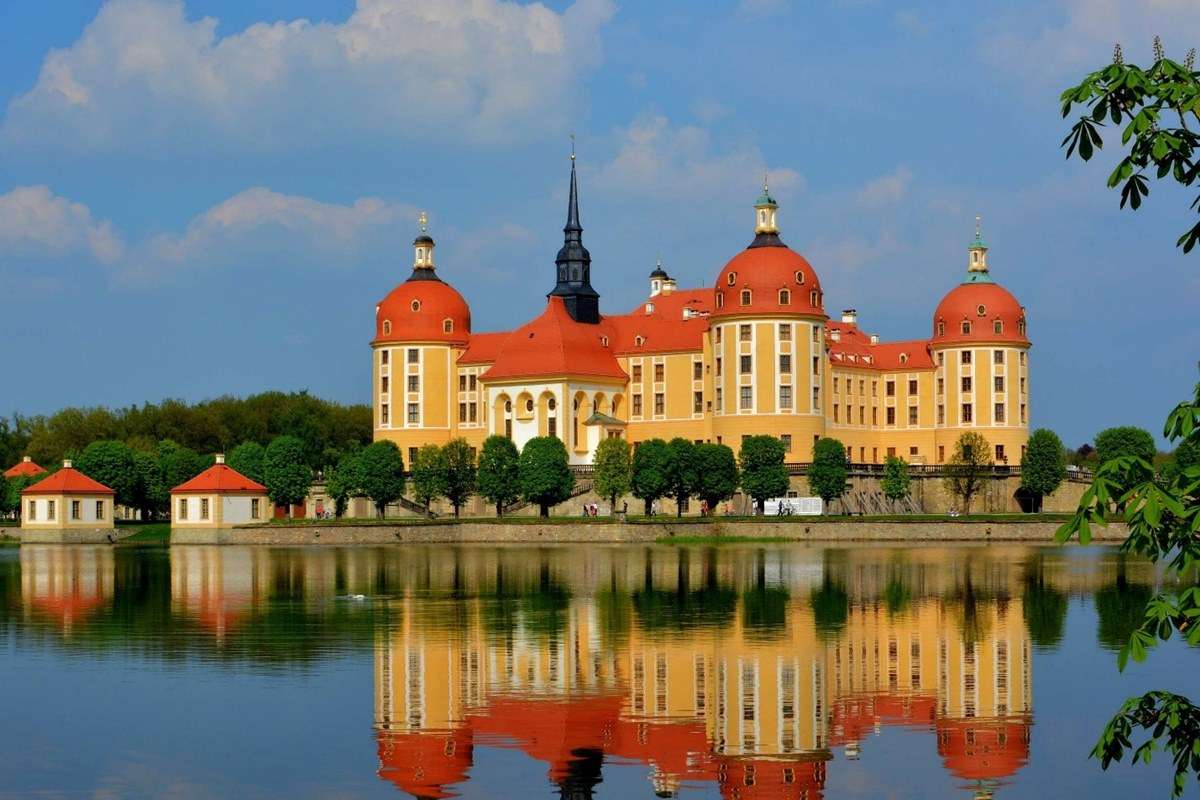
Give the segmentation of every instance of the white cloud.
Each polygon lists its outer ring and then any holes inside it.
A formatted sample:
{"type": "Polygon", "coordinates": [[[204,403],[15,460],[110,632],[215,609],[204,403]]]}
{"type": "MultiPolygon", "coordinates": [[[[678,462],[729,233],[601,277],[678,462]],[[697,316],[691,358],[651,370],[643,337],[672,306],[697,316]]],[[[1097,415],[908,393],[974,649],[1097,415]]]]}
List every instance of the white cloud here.
{"type": "Polygon", "coordinates": [[[914,174],[906,165],[901,165],[892,172],[877,178],[867,183],[858,193],[858,200],[864,207],[875,208],[896,204],[906,198],[914,174]]]}
{"type": "Polygon", "coordinates": [[[797,191],[803,188],[803,178],[793,169],[769,166],[757,146],[743,142],[726,149],[717,148],[706,129],[690,125],[672,126],[666,116],[655,115],[642,118],[617,133],[617,152],[612,160],[602,165],[596,178],[597,185],[608,190],[634,194],[655,199],[713,197],[754,185],[769,171],[771,191],[797,191]]]}
{"type": "Polygon", "coordinates": [[[1128,62],[1145,64],[1153,60],[1150,51],[1153,36],[1161,34],[1169,56],[1180,60],[1200,36],[1200,18],[1195,0],[1061,0],[1057,7],[1048,3],[1045,7],[1053,15],[1052,20],[1011,12],[984,22],[981,46],[984,60],[1024,81],[1036,84],[1040,93],[1047,82],[1056,85],[1067,79],[1084,77],[1082,71],[1100,68],[1110,62],[1114,43],[1121,42],[1128,62]]]}
{"type": "Polygon", "coordinates": [[[56,195],[47,186],[23,186],[0,196],[0,255],[11,257],[58,257],[85,254],[104,264],[115,264],[123,255],[125,246],[108,221],[95,219],[87,206],[56,195]]]}
{"type": "Polygon", "coordinates": [[[187,19],[183,0],[109,0],[73,45],[48,53],[34,88],[10,102],[2,133],[7,144],[58,150],[137,149],[168,144],[211,148],[213,142],[266,151],[357,135],[409,136],[434,133],[476,140],[509,140],[563,123],[572,110],[570,91],[578,72],[599,62],[599,31],[616,10],[611,0],[579,0],[560,15],[539,3],[524,5],[498,0],[429,3],[418,0],[359,0],[353,14],[342,23],[313,23],[303,19],[253,25],[240,32],[218,38],[215,18],[187,19]]]}
{"type": "Polygon", "coordinates": [[[415,224],[417,210],[412,206],[364,197],[348,205],[330,204],[303,197],[282,194],[260,187],[247,189],[194,217],[181,232],[154,234],[140,241],[127,244],[108,221],[97,220],[86,205],[57,196],[44,186],[19,187],[0,197],[0,263],[32,258],[61,259],[83,256],[104,266],[118,282],[135,285],[154,283],[191,270],[233,265],[250,269],[264,264],[347,268],[368,255],[385,252],[403,261],[408,255],[396,251],[415,224]]]}

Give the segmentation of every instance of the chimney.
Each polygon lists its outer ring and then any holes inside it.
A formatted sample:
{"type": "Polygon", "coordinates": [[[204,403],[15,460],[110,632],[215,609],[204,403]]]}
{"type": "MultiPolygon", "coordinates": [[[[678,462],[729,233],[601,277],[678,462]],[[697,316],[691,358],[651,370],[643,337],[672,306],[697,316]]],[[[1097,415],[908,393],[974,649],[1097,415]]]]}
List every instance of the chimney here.
{"type": "Polygon", "coordinates": [[[225,464],[225,454],[215,454],[215,464],[220,465],[225,464]]]}
{"type": "Polygon", "coordinates": [[[25,463],[31,463],[32,461],[31,456],[25,455],[22,460],[25,463]]]}
{"type": "Polygon", "coordinates": [[[72,459],[64,459],[63,464],[63,469],[68,469],[72,468],[73,464],[72,459]]]}
{"type": "Polygon", "coordinates": [[[855,309],[845,309],[842,313],[841,322],[848,324],[856,324],[857,320],[857,313],[855,309]]]}
{"type": "Polygon", "coordinates": [[[840,330],[836,328],[832,328],[830,331],[830,339],[834,342],[840,342],[840,338],[841,334],[840,330]]]}
{"type": "Polygon", "coordinates": [[[870,338],[870,342],[873,346],[879,344],[879,336],[876,334],[871,334],[870,338]]]}

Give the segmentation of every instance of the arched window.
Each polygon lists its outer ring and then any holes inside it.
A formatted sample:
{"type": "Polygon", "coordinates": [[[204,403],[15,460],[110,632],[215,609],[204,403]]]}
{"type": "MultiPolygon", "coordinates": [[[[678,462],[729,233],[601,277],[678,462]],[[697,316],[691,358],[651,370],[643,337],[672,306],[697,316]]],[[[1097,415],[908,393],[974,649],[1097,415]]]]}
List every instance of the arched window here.
{"type": "Polygon", "coordinates": [[[967,320],[963,320],[961,324],[961,330],[962,334],[970,334],[972,329],[971,322],[967,320]]]}
{"type": "Polygon", "coordinates": [[[765,210],[760,210],[759,215],[760,223],[766,224],[767,215],[765,210]]]}
{"type": "Polygon", "coordinates": [[[384,335],[390,335],[392,328],[390,320],[385,320],[382,326],[382,330],[384,335]]]}
{"type": "Polygon", "coordinates": [[[644,343],[644,337],[640,335],[636,336],[634,341],[636,347],[641,347],[644,343]]]}
{"type": "Polygon", "coordinates": [[[795,274],[795,280],[798,285],[803,285],[805,282],[805,276],[803,270],[797,270],[795,274]]]}
{"type": "Polygon", "coordinates": [[[977,306],[977,312],[978,316],[982,317],[986,315],[986,309],[985,305],[981,304],[977,306]]]}
{"type": "Polygon", "coordinates": [[[899,357],[900,364],[906,364],[908,361],[908,353],[901,353],[899,357]]]}
{"type": "Polygon", "coordinates": [[[779,292],[779,305],[790,305],[790,291],[786,289],[781,289],[779,292]]]}
{"type": "Polygon", "coordinates": [[[511,400],[506,400],[504,408],[505,413],[512,413],[512,404],[511,400]]]}
{"type": "MultiPolygon", "coordinates": [[[[609,346],[609,339],[606,335],[601,337],[601,342],[602,346],[607,347],[609,346]]],[[[550,401],[553,402],[553,400],[550,401]]]]}
{"type": "Polygon", "coordinates": [[[419,300],[415,299],[411,303],[411,309],[413,312],[417,312],[421,309],[421,304],[419,300]]]}
{"type": "Polygon", "coordinates": [[[945,336],[945,322],[940,320],[937,324],[937,336],[945,336]]]}
{"type": "Polygon", "coordinates": [[[996,319],[993,324],[994,334],[1003,334],[1003,324],[1002,320],[996,319]]]}
{"type": "Polygon", "coordinates": [[[748,306],[751,304],[752,296],[751,290],[747,289],[743,289],[740,294],[740,304],[743,306],[748,306]]]}
{"type": "Polygon", "coordinates": [[[723,292],[717,292],[716,297],[716,308],[723,308],[723,292]]]}
{"type": "Polygon", "coordinates": [[[727,276],[727,285],[731,286],[735,285],[736,281],[736,272],[730,272],[727,276]]]}
{"type": "Polygon", "coordinates": [[[453,321],[448,318],[443,321],[443,329],[444,333],[449,333],[453,332],[453,321]]]}

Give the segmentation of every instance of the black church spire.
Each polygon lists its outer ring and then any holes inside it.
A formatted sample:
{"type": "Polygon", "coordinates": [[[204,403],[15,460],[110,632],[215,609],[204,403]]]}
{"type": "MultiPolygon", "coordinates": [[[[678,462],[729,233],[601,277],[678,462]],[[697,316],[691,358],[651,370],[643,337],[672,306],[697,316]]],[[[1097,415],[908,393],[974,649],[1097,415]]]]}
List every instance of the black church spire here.
{"type": "Polygon", "coordinates": [[[582,229],[579,216],[577,183],[574,152],[572,152],[570,186],[567,220],[564,230],[564,243],[556,258],[556,285],[547,297],[561,296],[568,312],[576,322],[595,324],[599,322],[599,296],[590,283],[590,254],[582,243],[582,229]]]}

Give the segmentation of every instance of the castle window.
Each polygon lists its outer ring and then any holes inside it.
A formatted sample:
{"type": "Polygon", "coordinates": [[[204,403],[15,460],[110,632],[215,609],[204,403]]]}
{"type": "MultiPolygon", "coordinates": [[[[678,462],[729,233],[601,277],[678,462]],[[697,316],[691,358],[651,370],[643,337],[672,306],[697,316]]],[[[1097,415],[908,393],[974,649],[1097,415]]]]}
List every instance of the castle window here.
{"type": "Polygon", "coordinates": [[[654,398],[654,411],[655,415],[663,415],[665,408],[665,398],[663,393],[655,393],[654,398]]]}
{"type": "Polygon", "coordinates": [[[1004,392],[1004,376],[994,376],[994,391],[999,392],[1004,392]]]}
{"type": "Polygon", "coordinates": [[[655,382],[663,382],[665,377],[665,366],[662,362],[654,365],[654,378],[655,382]]]}
{"type": "Polygon", "coordinates": [[[810,305],[814,307],[818,306],[818,293],[815,289],[810,292],[810,305]]]}
{"type": "Polygon", "coordinates": [[[972,327],[970,322],[964,319],[961,324],[961,330],[962,334],[970,334],[972,327]]]}
{"type": "Polygon", "coordinates": [[[380,406],[380,414],[381,424],[386,425],[390,424],[389,411],[389,405],[385,403],[380,406]]]}
{"type": "Polygon", "coordinates": [[[961,378],[961,392],[971,392],[973,383],[971,376],[965,376],[961,378]]]}
{"type": "Polygon", "coordinates": [[[781,289],[779,292],[779,305],[790,305],[790,294],[789,290],[785,289],[781,289]]]}
{"type": "Polygon", "coordinates": [[[407,390],[410,392],[419,392],[419,375],[409,375],[407,378],[407,390]]]}
{"type": "Polygon", "coordinates": [[[526,404],[526,412],[533,412],[534,403],[532,399],[527,399],[526,404]]]}
{"type": "Polygon", "coordinates": [[[448,318],[443,321],[443,329],[444,333],[449,333],[453,332],[453,321],[448,318]]]}
{"type": "Polygon", "coordinates": [[[891,425],[895,425],[895,407],[890,406],[886,408],[886,424],[890,426],[891,425]]]}
{"type": "Polygon", "coordinates": [[[716,308],[723,308],[723,292],[718,291],[716,294],[716,308]]]}
{"type": "Polygon", "coordinates": [[[918,408],[915,406],[910,406],[908,410],[908,422],[910,426],[914,426],[918,424],[918,408]]]}
{"type": "Polygon", "coordinates": [[[752,292],[748,289],[743,289],[740,294],[740,304],[743,306],[750,306],[752,298],[752,292]]]}
{"type": "Polygon", "coordinates": [[[752,408],[753,402],[752,387],[748,386],[742,386],[740,389],[740,409],[748,409],[752,408]]]}
{"type": "Polygon", "coordinates": [[[703,365],[701,361],[693,361],[693,379],[698,381],[703,379],[703,365]]]}
{"type": "Polygon", "coordinates": [[[632,394],[632,414],[635,416],[641,416],[642,412],[642,394],[632,394]]]}
{"type": "Polygon", "coordinates": [[[797,270],[795,274],[795,280],[798,285],[803,285],[805,282],[805,276],[803,270],[797,270]]]}
{"type": "Polygon", "coordinates": [[[993,325],[993,329],[995,334],[1003,334],[1003,322],[999,319],[995,319],[993,325]]]}
{"type": "Polygon", "coordinates": [[[389,365],[389,359],[390,351],[385,349],[381,351],[381,365],[389,365]]]}
{"type": "Polygon", "coordinates": [[[779,405],[781,409],[791,409],[792,405],[792,387],[789,385],[781,385],[779,388],[779,405]]]}
{"type": "Polygon", "coordinates": [[[782,374],[790,374],[792,370],[791,367],[791,354],[781,354],[779,357],[779,372],[782,374]]]}
{"type": "Polygon", "coordinates": [[[703,413],[703,395],[702,391],[695,391],[693,394],[693,414],[699,414],[703,413]]]}
{"type": "Polygon", "coordinates": [[[715,329],[715,342],[719,345],[722,341],[722,327],[718,325],[715,329]]]}
{"type": "Polygon", "coordinates": [[[908,379],[908,393],[911,395],[916,395],[918,391],[918,381],[915,379],[908,379]]]}
{"type": "Polygon", "coordinates": [[[389,390],[389,377],[384,375],[381,379],[381,393],[386,394],[389,390]]]}
{"type": "Polygon", "coordinates": [[[411,303],[411,309],[413,312],[417,312],[421,309],[421,304],[419,300],[415,299],[411,303]]]}
{"type": "Polygon", "coordinates": [[[982,317],[986,315],[986,308],[983,304],[977,305],[977,312],[978,316],[982,317]]]}
{"type": "Polygon", "coordinates": [[[780,341],[791,341],[791,325],[786,323],[778,325],[778,330],[780,341]]]}
{"type": "Polygon", "coordinates": [[[747,324],[739,325],[739,341],[746,342],[751,341],[751,326],[747,324]]]}
{"type": "Polygon", "coordinates": [[[895,380],[888,380],[885,385],[886,389],[885,394],[889,397],[895,397],[895,380]]]}
{"type": "Polygon", "coordinates": [[[511,400],[505,400],[504,410],[506,414],[512,412],[512,405],[511,400]]]}
{"type": "Polygon", "coordinates": [[[730,272],[727,276],[727,285],[731,286],[735,285],[736,281],[736,272],[730,272]]]}
{"type": "Polygon", "coordinates": [[[752,357],[749,355],[742,355],[740,358],[740,374],[750,374],[752,370],[752,357]]]}
{"type": "MultiPolygon", "coordinates": [[[[382,327],[383,333],[385,336],[391,334],[391,330],[392,328],[390,320],[384,320],[382,327]]],[[[386,356],[386,350],[385,353],[386,356]]]]}
{"type": "Polygon", "coordinates": [[[961,416],[962,414],[962,423],[973,422],[973,405],[970,403],[964,403],[962,406],[961,416]]]}
{"type": "Polygon", "coordinates": [[[972,350],[963,350],[961,353],[961,363],[965,365],[972,363],[972,350]]]}
{"type": "Polygon", "coordinates": [[[461,423],[465,423],[467,420],[467,404],[459,402],[459,406],[458,421],[461,423]]]}
{"type": "Polygon", "coordinates": [[[408,403],[408,422],[414,424],[419,422],[419,405],[416,403],[408,403]]]}
{"type": "Polygon", "coordinates": [[[993,351],[993,363],[999,365],[1004,364],[1005,359],[1003,350],[998,349],[993,351]]]}
{"type": "Polygon", "coordinates": [[[407,362],[410,364],[415,364],[419,363],[419,350],[415,348],[410,348],[407,352],[407,362]]]}
{"type": "Polygon", "coordinates": [[[635,383],[640,383],[642,380],[642,367],[639,363],[632,366],[632,381],[635,383]]]}
{"type": "Polygon", "coordinates": [[[937,325],[937,336],[945,336],[945,325],[944,321],[939,321],[937,325]]]}
{"type": "Polygon", "coordinates": [[[994,422],[997,424],[1003,424],[1005,421],[1005,407],[1004,403],[994,403],[994,422]]]}

